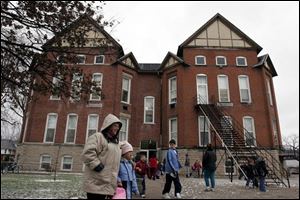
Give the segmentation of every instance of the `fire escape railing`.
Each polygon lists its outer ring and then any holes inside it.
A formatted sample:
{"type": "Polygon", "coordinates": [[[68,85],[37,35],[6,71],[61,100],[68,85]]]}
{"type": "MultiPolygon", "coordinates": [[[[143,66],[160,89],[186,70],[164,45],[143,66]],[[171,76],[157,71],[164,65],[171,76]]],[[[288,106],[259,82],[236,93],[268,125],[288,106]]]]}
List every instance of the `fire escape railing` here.
{"type": "Polygon", "coordinates": [[[281,163],[270,153],[268,149],[264,147],[257,142],[255,137],[250,133],[234,118],[223,110],[219,108],[214,104],[207,104],[207,101],[204,101],[200,96],[196,96],[196,102],[197,100],[196,106],[208,119],[222,144],[229,153],[230,157],[234,158],[234,161],[238,168],[240,168],[238,161],[243,159],[247,155],[260,156],[264,158],[266,162],[268,171],[269,171],[268,178],[272,179],[277,185],[282,184],[287,187],[290,187],[289,179],[289,175],[287,171],[283,168],[281,163]],[[283,178],[286,178],[287,184],[284,182],[283,178]],[[230,120],[225,116],[229,116],[231,120],[230,120]],[[252,143],[249,146],[249,141],[252,143]]]}

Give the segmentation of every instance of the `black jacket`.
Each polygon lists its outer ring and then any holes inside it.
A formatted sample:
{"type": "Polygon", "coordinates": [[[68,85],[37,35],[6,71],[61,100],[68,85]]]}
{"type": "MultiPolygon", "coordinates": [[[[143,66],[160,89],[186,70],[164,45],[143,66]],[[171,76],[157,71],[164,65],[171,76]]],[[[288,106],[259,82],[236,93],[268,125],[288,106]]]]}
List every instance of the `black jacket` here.
{"type": "Polygon", "coordinates": [[[202,164],[204,171],[205,169],[212,170],[216,170],[216,155],[214,151],[212,150],[207,150],[204,155],[203,158],[202,164]]]}

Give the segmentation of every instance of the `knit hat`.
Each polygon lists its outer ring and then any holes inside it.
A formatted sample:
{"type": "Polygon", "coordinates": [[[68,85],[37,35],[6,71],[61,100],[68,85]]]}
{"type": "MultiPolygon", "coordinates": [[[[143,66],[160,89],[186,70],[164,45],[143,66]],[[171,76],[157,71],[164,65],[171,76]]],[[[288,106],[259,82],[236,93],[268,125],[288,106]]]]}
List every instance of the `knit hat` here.
{"type": "Polygon", "coordinates": [[[122,155],[126,154],[128,152],[133,151],[133,148],[131,144],[126,141],[122,142],[121,145],[122,155]]]}

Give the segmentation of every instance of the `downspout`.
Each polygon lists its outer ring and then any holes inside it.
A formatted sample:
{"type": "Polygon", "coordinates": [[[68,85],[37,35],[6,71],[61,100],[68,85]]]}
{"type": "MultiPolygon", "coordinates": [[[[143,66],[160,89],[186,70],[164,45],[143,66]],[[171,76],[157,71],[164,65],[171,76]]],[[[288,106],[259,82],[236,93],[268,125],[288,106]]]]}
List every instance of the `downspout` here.
{"type": "Polygon", "coordinates": [[[160,73],[158,70],[157,74],[160,79],[160,134],[159,143],[159,147],[162,148],[162,125],[163,117],[162,112],[163,114],[163,109],[161,108],[163,108],[162,104],[163,106],[162,95],[162,78],[160,73]]]}

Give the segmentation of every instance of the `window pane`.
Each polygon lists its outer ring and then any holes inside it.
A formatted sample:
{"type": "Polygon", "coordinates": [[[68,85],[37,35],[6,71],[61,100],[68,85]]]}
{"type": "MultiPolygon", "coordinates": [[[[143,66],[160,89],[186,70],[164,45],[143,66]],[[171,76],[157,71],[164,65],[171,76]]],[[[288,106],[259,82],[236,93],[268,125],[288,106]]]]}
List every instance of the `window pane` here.
{"type": "Polygon", "coordinates": [[[64,157],[63,160],[63,169],[71,169],[72,167],[72,161],[73,163],[72,158],[73,157],[64,157]]]}
{"type": "Polygon", "coordinates": [[[96,61],[94,62],[100,64],[104,62],[104,56],[96,56],[96,61]]]}
{"type": "Polygon", "coordinates": [[[237,65],[240,66],[246,66],[246,58],[239,57],[238,59],[237,57],[237,65]]]}
{"type": "Polygon", "coordinates": [[[42,162],[45,163],[50,163],[51,159],[51,157],[49,156],[42,156],[42,162]]]}
{"type": "Polygon", "coordinates": [[[226,63],[225,58],[223,57],[217,57],[217,65],[225,65],[226,63]]]}
{"type": "Polygon", "coordinates": [[[76,127],[77,120],[77,116],[73,115],[69,115],[68,128],[71,129],[75,129],[76,127]]]}
{"type": "Polygon", "coordinates": [[[89,123],[88,128],[91,129],[97,129],[98,121],[98,116],[89,116],[89,123]]]}
{"type": "Polygon", "coordinates": [[[123,90],[122,93],[122,101],[124,102],[128,102],[128,91],[123,90]]]}
{"type": "Polygon", "coordinates": [[[100,74],[93,74],[93,81],[97,83],[97,85],[101,83],[101,79],[102,75],[100,74]]]}
{"type": "Polygon", "coordinates": [[[80,64],[84,64],[85,62],[85,56],[77,56],[77,63],[80,64]]]}
{"type": "Polygon", "coordinates": [[[205,57],[201,56],[197,56],[196,59],[196,64],[201,65],[205,64],[205,57]]]}
{"type": "Polygon", "coordinates": [[[56,128],[57,116],[55,115],[49,115],[48,122],[48,128],[56,128]]]}
{"type": "Polygon", "coordinates": [[[171,79],[171,85],[170,89],[172,90],[176,90],[177,89],[176,86],[176,78],[172,78],[174,79],[171,79]]]}
{"type": "Polygon", "coordinates": [[[177,119],[171,119],[170,122],[170,133],[171,139],[175,139],[173,140],[177,141],[177,119]]]}
{"type": "Polygon", "coordinates": [[[248,85],[247,78],[245,77],[239,77],[239,83],[240,89],[248,89],[248,85]]]}
{"type": "Polygon", "coordinates": [[[207,77],[205,76],[197,76],[197,83],[201,85],[203,84],[204,85],[208,84],[207,83],[207,77]]]}
{"type": "Polygon", "coordinates": [[[124,90],[128,91],[129,89],[129,79],[123,78],[123,82],[122,86],[123,90],[124,90]]]}
{"type": "Polygon", "coordinates": [[[67,132],[67,141],[65,142],[69,143],[73,143],[75,138],[74,139],[75,135],[75,130],[73,129],[69,129],[67,132]]]}
{"type": "Polygon", "coordinates": [[[244,102],[249,102],[250,100],[249,95],[249,91],[246,89],[241,89],[241,101],[244,102]]]}
{"type": "Polygon", "coordinates": [[[120,129],[119,136],[119,140],[122,141],[126,140],[127,133],[128,121],[127,119],[121,117],[120,120],[122,124],[121,131],[120,129]]]}
{"type": "Polygon", "coordinates": [[[250,118],[246,118],[245,117],[244,122],[245,127],[244,127],[247,131],[252,132],[253,132],[252,121],[252,119],[250,118]]]}
{"type": "Polygon", "coordinates": [[[54,141],[54,137],[55,129],[47,129],[46,138],[46,142],[53,142],[54,141]]]}

